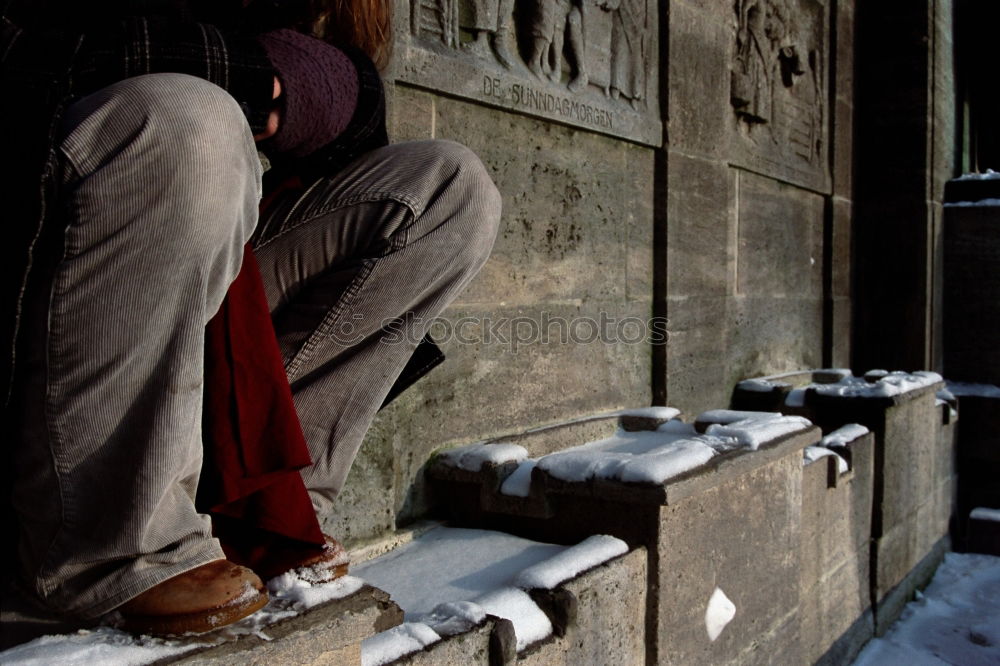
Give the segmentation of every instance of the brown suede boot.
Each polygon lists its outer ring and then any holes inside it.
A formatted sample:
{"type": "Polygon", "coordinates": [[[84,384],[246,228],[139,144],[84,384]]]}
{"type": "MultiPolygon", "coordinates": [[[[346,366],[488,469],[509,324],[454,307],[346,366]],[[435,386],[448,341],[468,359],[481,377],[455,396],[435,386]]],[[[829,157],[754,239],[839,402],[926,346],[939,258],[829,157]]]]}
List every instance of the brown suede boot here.
{"type": "Polygon", "coordinates": [[[226,560],[216,560],[170,578],[142,593],[117,609],[123,618],[122,628],[129,632],[159,635],[206,632],[235,622],[262,608],[268,602],[268,595],[260,578],[250,570],[226,560]]]}

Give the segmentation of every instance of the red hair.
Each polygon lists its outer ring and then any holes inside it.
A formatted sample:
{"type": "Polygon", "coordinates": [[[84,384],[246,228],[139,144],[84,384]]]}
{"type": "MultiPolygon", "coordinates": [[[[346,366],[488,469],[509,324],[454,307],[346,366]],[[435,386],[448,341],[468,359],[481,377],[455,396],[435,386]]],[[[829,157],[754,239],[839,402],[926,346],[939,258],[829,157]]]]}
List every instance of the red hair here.
{"type": "Polygon", "coordinates": [[[370,57],[379,69],[383,69],[388,62],[391,50],[391,0],[310,0],[311,13],[314,18],[312,25],[312,32],[314,36],[333,43],[346,43],[361,49],[370,57]]]}

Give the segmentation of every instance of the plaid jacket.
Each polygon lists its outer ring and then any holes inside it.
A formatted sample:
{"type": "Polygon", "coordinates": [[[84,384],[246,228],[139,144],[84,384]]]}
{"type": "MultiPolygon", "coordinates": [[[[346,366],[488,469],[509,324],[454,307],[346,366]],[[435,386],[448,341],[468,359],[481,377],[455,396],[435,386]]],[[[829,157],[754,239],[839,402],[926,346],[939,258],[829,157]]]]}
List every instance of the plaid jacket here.
{"type": "MultiPolygon", "coordinates": [[[[7,274],[0,289],[0,388],[3,392],[5,415],[10,404],[19,336],[32,291],[43,288],[43,278],[58,260],[63,229],[52,207],[57,189],[55,150],[62,114],[72,101],[122,79],[147,73],[180,72],[204,78],[227,90],[241,106],[254,133],[261,132],[271,109],[274,71],[254,35],[199,22],[185,0],[108,0],[102,3],[83,3],[73,0],[0,0],[0,85],[6,101],[0,105],[0,121],[6,146],[7,176],[0,181],[0,223],[5,239],[0,245],[0,257],[7,274]]],[[[361,86],[358,103],[348,129],[332,144],[296,167],[307,176],[337,168],[360,152],[385,143],[384,102],[380,78],[373,65],[360,52],[344,49],[358,68],[361,86]]],[[[224,24],[237,25],[241,0],[203,0],[191,4],[224,24]]]]}

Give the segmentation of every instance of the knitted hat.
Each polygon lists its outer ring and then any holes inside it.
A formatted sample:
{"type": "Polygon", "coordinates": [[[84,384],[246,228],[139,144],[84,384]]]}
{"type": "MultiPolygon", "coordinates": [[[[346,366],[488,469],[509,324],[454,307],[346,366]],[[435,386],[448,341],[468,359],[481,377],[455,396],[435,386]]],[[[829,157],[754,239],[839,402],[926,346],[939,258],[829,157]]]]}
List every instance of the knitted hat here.
{"type": "Polygon", "coordinates": [[[288,29],[283,29],[260,35],[259,39],[280,79],[283,96],[283,114],[276,134],[271,140],[271,146],[276,152],[302,158],[331,142],[346,128],[353,115],[357,103],[359,86],[357,72],[351,60],[337,48],[322,41],[288,29]]]}

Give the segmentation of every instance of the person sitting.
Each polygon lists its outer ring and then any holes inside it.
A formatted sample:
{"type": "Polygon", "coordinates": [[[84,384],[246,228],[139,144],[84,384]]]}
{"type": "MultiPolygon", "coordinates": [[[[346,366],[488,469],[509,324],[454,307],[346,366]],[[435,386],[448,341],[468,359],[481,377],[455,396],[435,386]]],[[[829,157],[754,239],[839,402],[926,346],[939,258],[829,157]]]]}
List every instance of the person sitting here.
{"type": "Polygon", "coordinates": [[[437,356],[427,341],[419,344],[420,363],[410,360],[431,321],[464,289],[489,256],[499,225],[501,199],[481,161],[465,147],[441,140],[388,145],[382,87],[376,63],[385,64],[389,39],[389,0],[264,0],[232,1],[128,0],[97,5],[59,0],[6,0],[0,42],[8,150],[23,163],[2,182],[9,234],[3,262],[16,274],[4,290],[4,417],[19,579],[26,594],[50,611],[87,621],[117,609],[125,629],[160,634],[203,631],[236,621],[263,606],[268,598],[261,579],[301,566],[329,579],[347,570],[342,547],[320,531],[316,515],[330,511],[366,431],[402,373],[431,365],[437,356]],[[392,335],[390,323],[403,321],[409,335],[392,335]],[[264,175],[259,150],[273,166],[264,175]]]}

